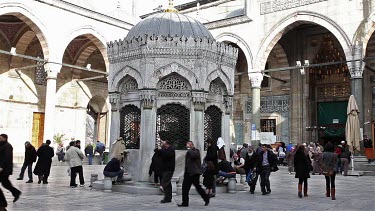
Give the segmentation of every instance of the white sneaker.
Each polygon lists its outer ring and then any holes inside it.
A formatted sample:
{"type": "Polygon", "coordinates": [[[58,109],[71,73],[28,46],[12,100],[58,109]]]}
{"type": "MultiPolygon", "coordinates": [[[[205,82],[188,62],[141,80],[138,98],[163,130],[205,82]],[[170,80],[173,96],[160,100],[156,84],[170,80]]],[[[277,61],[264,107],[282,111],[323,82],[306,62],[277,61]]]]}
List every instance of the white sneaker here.
{"type": "Polygon", "coordinates": [[[84,185],[80,185],[80,187],[84,187],[84,185]]]}

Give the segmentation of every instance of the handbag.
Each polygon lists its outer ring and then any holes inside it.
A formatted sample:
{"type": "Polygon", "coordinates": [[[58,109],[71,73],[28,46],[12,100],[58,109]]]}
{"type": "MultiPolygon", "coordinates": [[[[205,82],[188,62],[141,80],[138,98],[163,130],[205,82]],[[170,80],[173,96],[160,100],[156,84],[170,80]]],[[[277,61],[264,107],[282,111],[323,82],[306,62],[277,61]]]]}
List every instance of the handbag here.
{"type": "Polygon", "coordinates": [[[252,171],[253,170],[250,170],[246,177],[246,181],[249,186],[251,185],[254,180],[257,176],[257,173],[252,171]]]}
{"type": "Polygon", "coordinates": [[[326,176],[332,176],[333,174],[333,167],[329,166],[322,165],[324,166],[322,166],[323,174],[326,176]]]}

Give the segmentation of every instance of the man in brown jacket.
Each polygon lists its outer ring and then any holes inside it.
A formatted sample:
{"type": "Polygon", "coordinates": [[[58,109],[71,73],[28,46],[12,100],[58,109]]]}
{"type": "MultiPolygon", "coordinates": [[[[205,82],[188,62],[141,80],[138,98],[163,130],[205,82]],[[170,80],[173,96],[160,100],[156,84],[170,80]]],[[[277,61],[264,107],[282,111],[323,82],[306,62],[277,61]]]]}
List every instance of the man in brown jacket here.
{"type": "Polygon", "coordinates": [[[200,184],[199,183],[199,178],[202,173],[201,166],[201,162],[200,151],[194,147],[194,145],[192,141],[188,141],[186,144],[187,150],[188,148],[185,158],[185,169],[184,178],[182,186],[182,203],[177,206],[182,207],[188,207],[189,203],[189,192],[192,184],[194,185],[197,191],[205,202],[206,207],[209,203],[209,197],[202,188],[200,184]]]}

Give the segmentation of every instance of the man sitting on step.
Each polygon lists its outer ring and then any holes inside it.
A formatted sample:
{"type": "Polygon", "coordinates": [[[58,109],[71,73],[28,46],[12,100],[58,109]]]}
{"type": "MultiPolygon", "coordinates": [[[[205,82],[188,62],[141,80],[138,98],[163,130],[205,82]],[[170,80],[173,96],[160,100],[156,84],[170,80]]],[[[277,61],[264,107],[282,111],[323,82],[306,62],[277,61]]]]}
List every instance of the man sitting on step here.
{"type": "Polygon", "coordinates": [[[105,177],[109,177],[114,178],[112,177],[117,177],[117,181],[113,183],[118,184],[122,184],[122,180],[124,172],[123,168],[121,167],[121,163],[119,159],[115,157],[114,156],[106,165],[103,171],[103,173],[105,177]]]}
{"type": "Polygon", "coordinates": [[[223,183],[223,181],[227,178],[235,178],[236,176],[236,172],[231,165],[231,163],[226,160],[223,160],[219,162],[218,166],[219,170],[218,177],[219,177],[216,182],[219,183],[223,183]]]}

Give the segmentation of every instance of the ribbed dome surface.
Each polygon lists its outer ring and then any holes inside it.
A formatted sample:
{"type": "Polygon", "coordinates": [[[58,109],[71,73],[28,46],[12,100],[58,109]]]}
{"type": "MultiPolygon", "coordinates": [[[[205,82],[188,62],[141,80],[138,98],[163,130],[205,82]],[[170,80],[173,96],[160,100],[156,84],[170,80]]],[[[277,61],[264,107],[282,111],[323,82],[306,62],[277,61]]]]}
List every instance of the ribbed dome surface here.
{"type": "Polygon", "coordinates": [[[201,38],[205,37],[210,39],[214,39],[210,32],[208,30],[203,24],[196,20],[192,18],[185,15],[171,12],[167,12],[165,13],[161,13],[148,17],[140,22],[131,29],[127,35],[125,39],[130,40],[134,37],[143,36],[146,34],[159,36],[159,35],[175,37],[176,36],[180,37],[184,36],[186,37],[201,38]]]}

